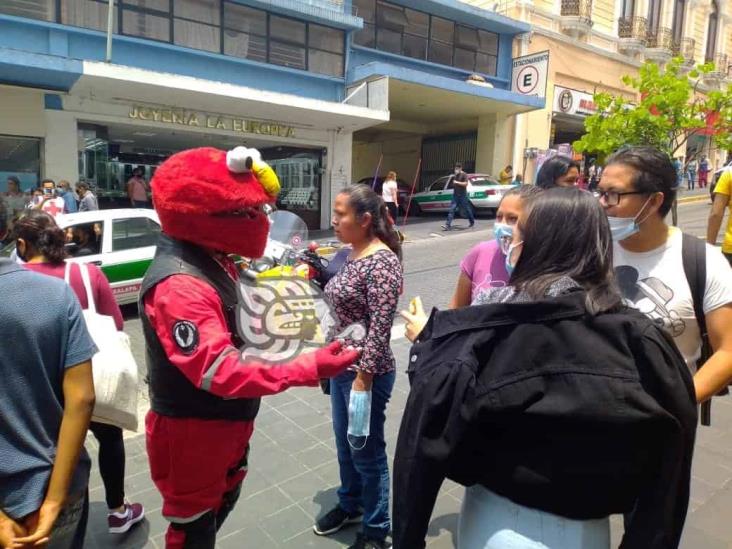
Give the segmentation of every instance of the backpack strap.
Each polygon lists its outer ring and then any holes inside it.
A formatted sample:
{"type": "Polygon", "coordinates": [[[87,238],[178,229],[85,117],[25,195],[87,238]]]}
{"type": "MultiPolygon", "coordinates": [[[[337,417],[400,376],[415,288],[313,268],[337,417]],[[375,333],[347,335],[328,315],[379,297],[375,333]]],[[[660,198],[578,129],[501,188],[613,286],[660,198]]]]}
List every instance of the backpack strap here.
{"type": "MultiPolygon", "coordinates": [[[[694,312],[698,324],[702,344],[701,355],[697,363],[697,368],[701,368],[711,355],[711,348],[709,343],[703,306],[706,283],[706,246],[704,241],[692,235],[682,233],[682,259],[684,272],[692,294],[694,312]]],[[[701,404],[700,416],[702,425],[710,426],[711,414],[711,399],[701,404]]]]}

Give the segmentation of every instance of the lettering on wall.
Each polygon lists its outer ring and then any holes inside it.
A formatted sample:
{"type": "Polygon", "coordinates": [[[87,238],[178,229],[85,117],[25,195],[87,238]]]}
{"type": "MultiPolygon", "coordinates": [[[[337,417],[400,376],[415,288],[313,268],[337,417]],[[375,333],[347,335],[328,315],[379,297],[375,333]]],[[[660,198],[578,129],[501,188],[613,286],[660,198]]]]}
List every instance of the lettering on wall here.
{"type": "Polygon", "coordinates": [[[266,135],[282,137],[294,137],[294,127],[271,122],[255,121],[234,117],[187,110],[179,108],[161,108],[132,105],[127,116],[131,119],[192,127],[197,127],[231,131],[240,133],[266,135]]]}

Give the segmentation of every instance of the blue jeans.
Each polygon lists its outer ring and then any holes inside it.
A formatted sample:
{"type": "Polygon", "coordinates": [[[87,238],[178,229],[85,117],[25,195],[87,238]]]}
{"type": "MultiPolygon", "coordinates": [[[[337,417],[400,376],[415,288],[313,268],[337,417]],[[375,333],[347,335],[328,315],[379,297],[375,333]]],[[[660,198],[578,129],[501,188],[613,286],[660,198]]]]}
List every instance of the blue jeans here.
{"type": "Polygon", "coordinates": [[[463,215],[466,211],[469,222],[471,226],[475,223],[472,207],[466,194],[457,196],[454,193],[450,206],[448,215],[445,226],[450,227],[456,211],[459,209],[463,215]]]}
{"type": "Polygon", "coordinates": [[[356,376],[355,372],[348,371],[331,380],[331,396],[333,424],[338,457],[341,483],[338,493],[340,507],[351,515],[363,509],[363,531],[367,537],[379,540],[385,539],[390,530],[389,503],[390,480],[384,435],[385,411],[393,389],[396,375],[394,371],[373,377],[370,433],[363,448],[356,450],[351,447],[347,439],[348,419],[348,409],[351,387],[356,376]]]}

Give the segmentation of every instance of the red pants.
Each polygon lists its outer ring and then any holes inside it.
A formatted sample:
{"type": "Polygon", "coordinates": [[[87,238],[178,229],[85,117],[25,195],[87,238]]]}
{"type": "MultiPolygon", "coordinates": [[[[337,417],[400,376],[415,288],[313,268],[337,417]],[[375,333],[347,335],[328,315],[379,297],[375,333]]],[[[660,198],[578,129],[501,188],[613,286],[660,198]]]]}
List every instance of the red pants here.
{"type": "Polygon", "coordinates": [[[146,418],[146,441],[152,479],[163,498],[162,514],[171,524],[166,535],[166,549],[181,549],[191,547],[206,549],[214,547],[216,532],[238,498],[240,486],[247,472],[248,443],[255,425],[250,421],[237,421],[186,419],[161,416],[150,410],[146,418]]]}

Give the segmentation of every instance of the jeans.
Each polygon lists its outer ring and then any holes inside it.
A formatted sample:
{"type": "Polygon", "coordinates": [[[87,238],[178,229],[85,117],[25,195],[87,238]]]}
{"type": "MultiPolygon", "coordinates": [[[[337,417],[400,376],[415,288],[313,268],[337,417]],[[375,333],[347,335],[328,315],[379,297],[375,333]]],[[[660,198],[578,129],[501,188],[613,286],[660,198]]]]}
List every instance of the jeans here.
{"type": "Polygon", "coordinates": [[[61,511],[54,525],[50,535],[50,541],[45,549],[82,549],[84,545],[84,541],[88,519],[88,491],[83,493],[70,495],[67,502],[61,511]]]}
{"type": "Polygon", "coordinates": [[[470,226],[474,225],[475,220],[471,205],[467,196],[467,194],[463,195],[456,195],[454,193],[450,206],[448,215],[445,226],[450,227],[452,223],[456,210],[460,209],[461,213],[467,212],[467,216],[469,221],[470,226]]]}
{"type": "Polygon", "coordinates": [[[396,375],[394,371],[373,377],[370,433],[363,448],[356,450],[351,447],[347,439],[348,421],[348,409],[352,384],[356,376],[356,372],[348,371],[331,380],[331,396],[333,424],[340,472],[341,486],[338,491],[339,504],[342,509],[352,515],[363,509],[363,530],[366,537],[383,541],[390,531],[389,500],[390,480],[384,435],[385,413],[386,407],[391,395],[396,375]]]}
{"type": "Polygon", "coordinates": [[[392,202],[386,202],[386,206],[388,211],[394,222],[396,224],[398,220],[398,207],[396,203],[392,202]]]}
{"type": "Polygon", "coordinates": [[[109,509],[115,509],[124,505],[125,446],[124,448],[122,429],[118,427],[96,422],[91,422],[90,429],[99,443],[99,450],[98,457],[100,473],[105,487],[106,502],[109,509]]]}
{"type": "Polygon", "coordinates": [[[517,504],[479,485],[474,485],[466,489],[458,524],[458,549],[610,549],[610,530],[608,518],[585,520],[574,520],[517,504]]]}
{"type": "Polygon", "coordinates": [[[687,180],[688,178],[687,188],[692,191],[695,187],[696,172],[691,170],[687,171],[687,180]]]}

